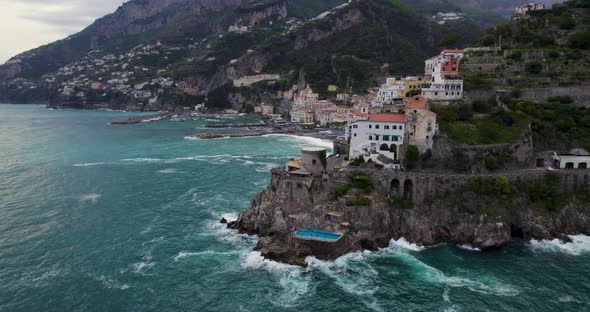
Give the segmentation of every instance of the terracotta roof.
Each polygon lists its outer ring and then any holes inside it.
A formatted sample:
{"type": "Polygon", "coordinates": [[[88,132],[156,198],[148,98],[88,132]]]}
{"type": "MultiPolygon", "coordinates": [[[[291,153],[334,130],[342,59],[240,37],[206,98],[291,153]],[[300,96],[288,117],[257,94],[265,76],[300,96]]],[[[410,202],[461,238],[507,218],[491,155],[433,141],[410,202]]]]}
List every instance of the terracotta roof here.
{"type": "Polygon", "coordinates": [[[406,105],[406,108],[409,109],[428,109],[428,102],[427,98],[419,96],[415,96],[417,97],[413,97],[406,105]]]}
{"type": "Polygon", "coordinates": [[[363,113],[360,111],[354,111],[354,113],[353,111],[354,115],[359,116],[366,116],[369,114],[367,113],[363,113]]]}
{"type": "Polygon", "coordinates": [[[441,53],[464,53],[464,50],[460,49],[446,49],[441,53]]]}
{"type": "Polygon", "coordinates": [[[368,121],[375,122],[388,122],[405,123],[406,121],[406,116],[403,114],[370,114],[369,117],[368,121]]]}

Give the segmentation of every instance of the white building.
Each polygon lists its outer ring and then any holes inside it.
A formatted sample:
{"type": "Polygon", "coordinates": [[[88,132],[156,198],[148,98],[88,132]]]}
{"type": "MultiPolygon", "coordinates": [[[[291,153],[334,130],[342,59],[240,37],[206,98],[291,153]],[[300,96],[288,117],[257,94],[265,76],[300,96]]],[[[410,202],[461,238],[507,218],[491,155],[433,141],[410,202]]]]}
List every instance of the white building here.
{"type": "Polygon", "coordinates": [[[545,6],[541,3],[529,3],[515,8],[514,13],[516,15],[526,16],[529,12],[534,11],[544,10],[545,6]]]}
{"type": "Polygon", "coordinates": [[[459,73],[460,62],[464,55],[464,50],[444,50],[438,55],[425,61],[425,83],[429,84],[427,87],[422,89],[422,95],[431,100],[440,100],[444,101],[459,100],[463,99],[463,78],[459,73]]]}
{"type": "Polygon", "coordinates": [[[583,149],[571,149],[568,154],[556,155],[555,154],[554,159],[555,165],[558,165],[558,168],[563,169],[588,169],[590,164],[590,152],[583,149]]]}
{"type": "Polygon", "coordinates": [[[378,103],[382,104],[386,104],[391,103],[396,99],[402,99],[405,97],[404,86],[404,82],[402,79],[394,78],[387,78],[385,84],[381,85],[377,95],[377,99],[378,103]]]}
{"type": "Polygon", "coordinates": [[[350,134],[350,159],[363,155],[373,153],[381,154],[393,160],[400,160],[400,148],[404,143],[406,116],[402,114],[370,114],[367,120],[359,120],[352,123],[350,134]]]}

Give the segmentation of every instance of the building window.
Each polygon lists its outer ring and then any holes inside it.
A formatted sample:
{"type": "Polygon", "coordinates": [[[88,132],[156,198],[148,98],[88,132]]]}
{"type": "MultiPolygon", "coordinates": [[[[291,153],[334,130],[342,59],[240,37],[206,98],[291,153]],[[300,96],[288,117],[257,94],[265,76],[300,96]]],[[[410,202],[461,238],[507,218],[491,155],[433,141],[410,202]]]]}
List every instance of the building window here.
{"type": "Polygon", "coordinates": [[[380,137],[379,135],[375,135],[375,140],[377,140],[378,141],[380,137]]]}
{"type": "Polygon", "coordinates": [[[354,137],[357,137],[357,134],[355,132],[354,137]]]}
{"type": "Polygon", "coordinates": [[[356,129],[358,128],[358,125],[354,124],[356,125],[353,125],[353,128],[356,129]]]}
{"type": "Polygon", "coordinates": [[[375,125],[375,129],[380,129],[380,125],[375,125]]]}
{"type": "Polygon", "coordinates": [[[383,141],[389,141],[389,136],[388,135],[384,135],[383,137],[383,141]]]}
{"type": "Polygon", "coordinates": [[[313,165],[316,165],[317,164],[317,160],[313,159],[312,162],[313,165]]]}
{"type": "Polygon", "coordinates": [[[399,130],[403,130],[403,126],[400,125],[399,128],[399,130]]]}
{"type": "Polygon", "coordinates": [[[390,128],[390,126],[386,125],[384,127],[385,130],[389,130],[390,128]]]}
{"type": "Polygon", "coordinates": [[[449,92],[446,92],[447,97],[449,94],[449,92]]]}
{"type": "Polygon", "coordinates": [[[369,136],[369,140],[372,140],[372,136],[369,136]]]}
{"type": "Polygon", "coordinates": [[[372,125],[370,123],[369,125],[369,129],[372,129],[372,125]]]}
{"type": "Polygon", "coordinates": [[[393,125],[392,128],[393,130],[397,130],[397,126],[395,125],[393,125]]]}

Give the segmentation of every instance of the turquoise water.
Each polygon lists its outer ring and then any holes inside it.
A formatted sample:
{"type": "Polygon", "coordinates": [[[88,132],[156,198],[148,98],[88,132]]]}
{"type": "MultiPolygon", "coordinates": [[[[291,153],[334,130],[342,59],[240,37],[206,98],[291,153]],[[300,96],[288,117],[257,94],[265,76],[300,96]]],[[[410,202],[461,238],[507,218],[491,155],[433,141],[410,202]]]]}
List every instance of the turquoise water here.
{"type": "Polygon", "coordinates": [[[516,243],[506,248],[485,253],[452,246],[421,248],[401,240],[392,242],[390,247],[378,252],[353,253],[332,261],[309,259],[310,267],[306,269],[265,261],[252,248],[257,238],[238,234],[217,223],[222,216],[232,219],[245,207],[254,192],[264,189],[270,178],[268,170],[297,155],[299,146],[321,142],[279,136],[190,142],[183,137],[198,131],[207,121],[176,123],[166,121],[128,126],[110,126],[107,122],[133,115],[124,113],[80,111],[50,111],[38,106],[0,105],[0,311],[363,311],[590,311],[590,237],[576,236],[573,244],[562,245],[557,242],[516,243]]]}
{"type": "Polygon", "coordinates": [[[338,240],[341,236],[341,235],[336,233],[323,231],[312,229],[307,229],[305,230],[301,230],[296,232],[296,236],[303,237],[316,238],[328,240],[334,240],[334,241],[338,240]]]}

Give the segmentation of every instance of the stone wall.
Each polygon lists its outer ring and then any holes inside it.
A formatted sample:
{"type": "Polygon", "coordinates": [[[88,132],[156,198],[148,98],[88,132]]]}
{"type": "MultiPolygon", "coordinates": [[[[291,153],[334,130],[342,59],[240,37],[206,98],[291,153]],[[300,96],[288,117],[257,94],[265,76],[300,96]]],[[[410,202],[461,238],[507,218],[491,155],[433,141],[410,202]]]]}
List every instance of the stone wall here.
{"type": "Polygon", "coordinates": [[[509,156],[513,159],[504,165],[504,169],[512,169],[529,168],[534,167],[534,151],[532,131],[529,126],[517,141],[511,144],[505,144],[474,146],[453,143],[448,138],[443,135],[438,135],[435,139],[434,145],[432,150],[433,154],[427,165],[430,171],[447,171],[450,169],[461,172],[475,173],[487,171],[486,166],[486,159],[493,157],[502,157],[509,156]]]}
{"type": "Polygon", "coordinates": [[[521,96],[522,99],[527,99],[535,101],[542,101],[550,97],[561,96],[567,96],[572,97],[575,101],[575,105],[581,106],[590,107],[590,86],[573,86],[571,87],[562,87],[540,88],[532,88],[524,89],[521,96]]]}

